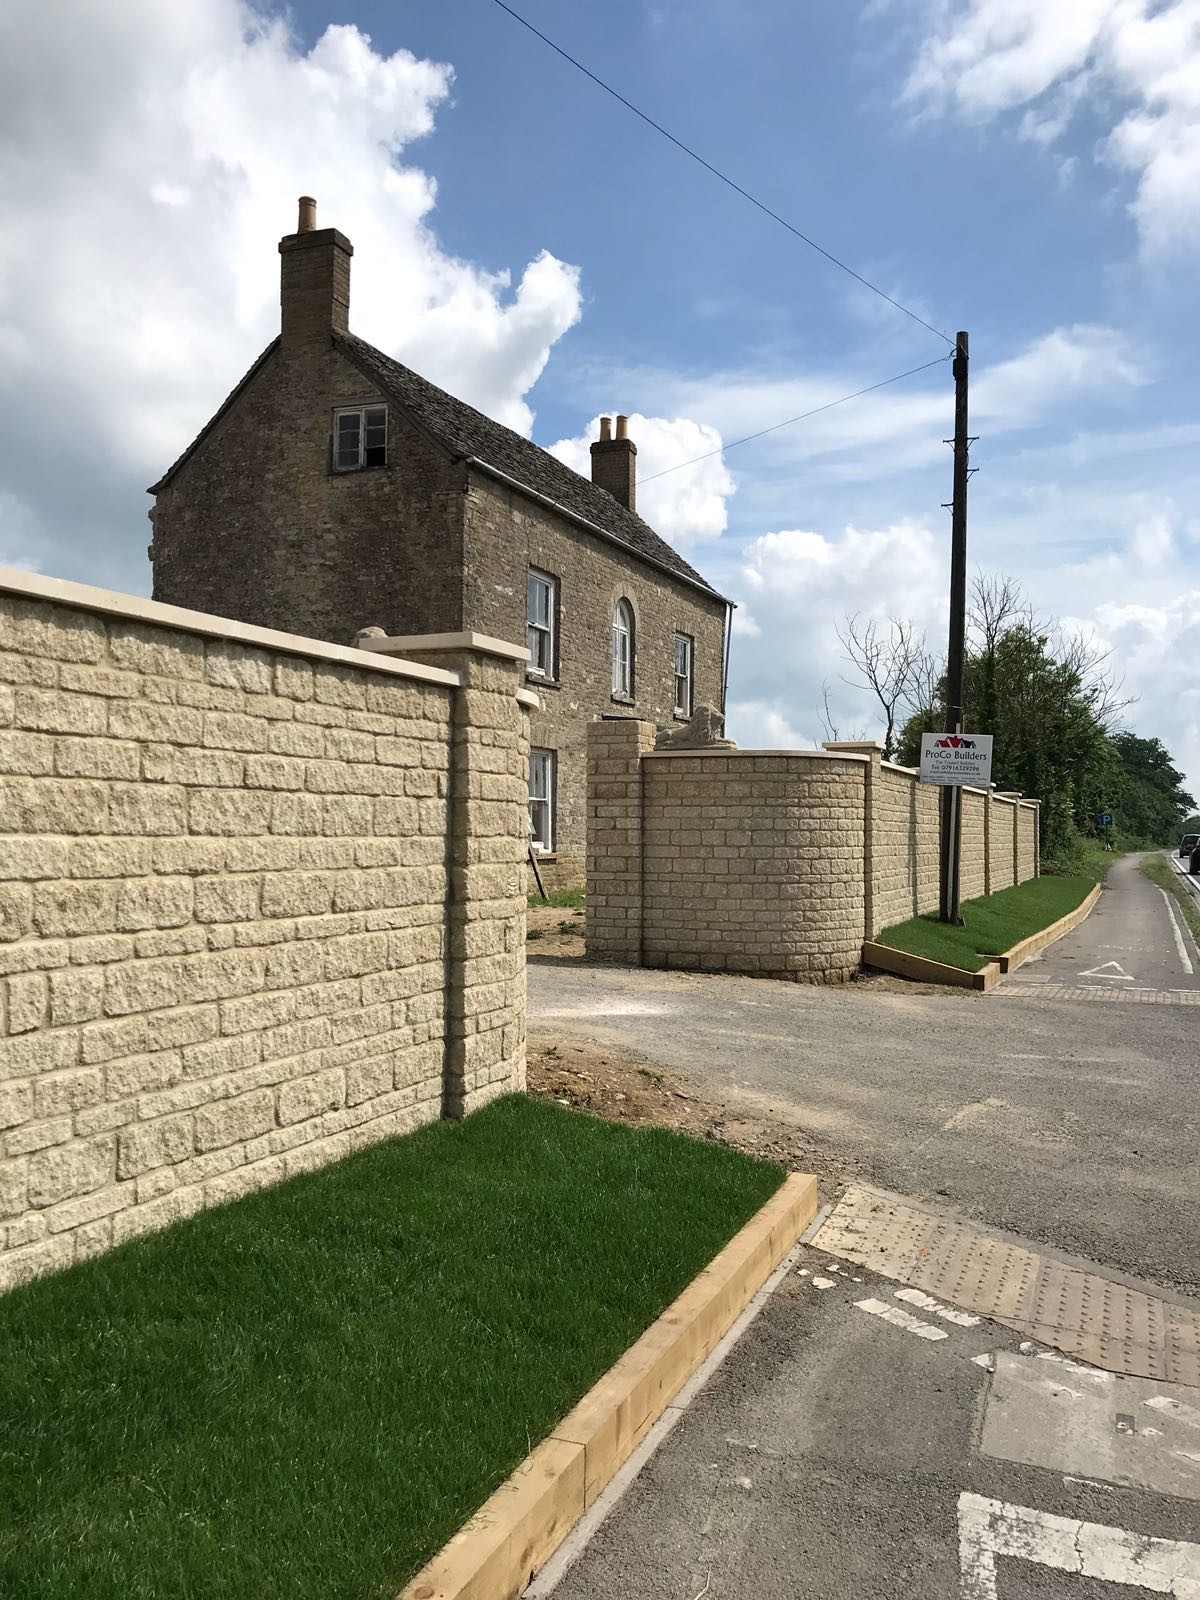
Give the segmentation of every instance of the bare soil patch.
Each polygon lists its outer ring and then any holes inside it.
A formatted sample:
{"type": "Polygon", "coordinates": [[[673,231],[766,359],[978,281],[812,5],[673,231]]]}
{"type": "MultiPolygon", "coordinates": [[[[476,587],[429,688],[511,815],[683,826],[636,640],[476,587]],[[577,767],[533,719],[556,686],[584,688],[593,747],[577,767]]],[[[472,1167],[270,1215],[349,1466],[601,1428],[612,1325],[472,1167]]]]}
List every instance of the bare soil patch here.
{"type": "Polygon", "coordinates": [[[545,957],[582,959],[586,954],[584,933],[585,914],[582,908],[546,906],[531,906],[527,912],[527,948],[531,954],[545,957]]]}
{"type": "Polygon", "coordinates": [[[528,1044],[528,1092],[608,1119],[640,1126],[659,1126],[777,1162],[789,1170],[815,1173],[822,1181],[823,1198],[863,1175],[856,1162],[833,1150],[816,1132],[788,1114],[788,1108],[764,1105],[764,1097],[733,1092],[716,1095],[632,1049],[543,1026],[530,1029],[528,1044]]]}

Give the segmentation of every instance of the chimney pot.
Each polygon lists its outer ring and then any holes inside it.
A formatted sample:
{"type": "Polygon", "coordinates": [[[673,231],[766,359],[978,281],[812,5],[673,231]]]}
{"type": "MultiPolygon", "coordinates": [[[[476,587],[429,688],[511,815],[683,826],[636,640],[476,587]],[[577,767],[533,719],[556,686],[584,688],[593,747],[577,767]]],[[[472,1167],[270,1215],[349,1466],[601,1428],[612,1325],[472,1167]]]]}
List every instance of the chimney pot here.
{"type": "Polygon", "coordinates": [[[632,510],[636,510],[636,445],[629,439],[627,430],[628,418],[624,414],[616,417],[616,438],[612,436],[612,418],[605,416],[600,418],[600,438],[590,446],[592,482],[612,495],[618,502],[632,510]]]}
{"type": "Polygon", "coordinates": [[[281,258],[281,334],[284,347],[290,349],[315,344],[327,345],[332,329],[348,329],[352,244],[335,228],[316,228],[316,201],[310,196],[299,197],[298,231],[281,239],[279,246],[281,258]]]}

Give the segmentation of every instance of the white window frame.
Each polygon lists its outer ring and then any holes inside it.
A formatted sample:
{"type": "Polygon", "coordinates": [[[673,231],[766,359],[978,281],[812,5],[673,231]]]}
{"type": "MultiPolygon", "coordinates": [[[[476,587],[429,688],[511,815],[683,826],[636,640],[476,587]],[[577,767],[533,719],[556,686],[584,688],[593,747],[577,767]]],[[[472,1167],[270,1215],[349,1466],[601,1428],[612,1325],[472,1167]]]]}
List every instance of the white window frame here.
{"type": "MultiPolygon", "coordinates": [[[[387,464],[389,437],[388,407],[384,404],[371,404],[354,407],[340,407],[334,411],[332,450],[332,465],[335,472],[350,472],[365,469],[368,465],[366,460],[368,427],[367,416],[382,416],[384,458],[382,462],[369,463],[372,467],[387,464]],[[355,416],[358,420],[358,442],[356,458],[352,461],[343,461],[341,457],[341,419],[355,416]]],[[[379,423],[372,423],[372,427],[378,427],[379,423]]]]}
{"type": "Polygon", "coordinates": [[[631,603],[622,597],[614,605],[612,616],[612,694],[614,698],[633,699],[635,640],[635,618],[631,603]]]}
{"type": "Polygon", "coordinates": [[[530,651],[529,674],[549,681],[556,681],[558,586],[558,578],[539,569],[529,568],[527,583],[527,645],[530,651]],[[545,596],[545,619],[535,613],[542,608],[535,606],[535,592],[545,596]]]}
{"type": "Polygon", "coordinates": [[[690,718],[693,712],[694,686],[694,637],[678,631],[675,635],[674,696],[674,712],[677,717],[690,718]],[[685,687],[682,697],[680,691],[681,683],[685,687]],[[681,672],[681,647],[683,668],[681,672]]]}
{"type": "Polygon", "coordinates": [[[537,854],[553,854],[556,826],[556,751],[534,747],[530,751],[528,791],[529,832],[531,846],[537,854]]]}

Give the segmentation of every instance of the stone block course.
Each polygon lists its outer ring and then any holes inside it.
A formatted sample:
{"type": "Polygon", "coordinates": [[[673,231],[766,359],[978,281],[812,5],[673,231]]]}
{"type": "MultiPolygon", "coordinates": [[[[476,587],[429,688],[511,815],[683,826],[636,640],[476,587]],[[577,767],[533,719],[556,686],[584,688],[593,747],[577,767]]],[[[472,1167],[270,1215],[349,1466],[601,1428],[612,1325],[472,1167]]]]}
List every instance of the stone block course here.
{"type": "MultiPolygon", "coordinates": [[[[831,745],[825,753],[653,752],[654,725],[632,722],[593,724],[589,732],[589,824],[587,933],[589,953],[632,964],[757,973],[813,982],[845,982],[858,968],[862,944],[887,926],[936,907],[938,901],[939,797],[909,771],[881,762],[879,745],[831,745]]],[[[1007,842],[1010,883],[1016,861],[1024,879],[1036,871],[1036,806],[1022,807],[1029,819],[1014,823],[1010,801],[996,824],[994,795],[964,793],[963,894],[986,893],[998,825],[1007,842]]]]}
{"type": "Polygon", "coordinates": [[[0,1289],[444,1114],[458,1115],[524,1080],[523,985],[526,719],[513,698],[524,676],[514,661],[447,660],[465,687],[364,654],[362,665],[310,658],[158,621],[167,609],[130,601],[155,621],[13,591],[43,581],[6,574],[0,580],[0,767],[0,911],[0,1289]]]}

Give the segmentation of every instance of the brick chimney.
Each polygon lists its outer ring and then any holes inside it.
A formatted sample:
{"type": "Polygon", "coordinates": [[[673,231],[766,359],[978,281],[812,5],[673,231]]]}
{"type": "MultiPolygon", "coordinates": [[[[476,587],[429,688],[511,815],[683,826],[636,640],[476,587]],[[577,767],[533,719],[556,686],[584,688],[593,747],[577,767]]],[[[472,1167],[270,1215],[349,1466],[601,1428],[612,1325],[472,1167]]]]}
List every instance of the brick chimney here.
{"type": "Polygon", "coordinates": [[[304,195],[300,198],[297,232],[280,239],[281,269],[281,330],[283,347],[294,348],[327,338],[332,327],[347,331],[350,287],[350,260],[354,250],[349,240],[336,229],[316,229],[316,201],[304,195]]]}
{"type": "Polygon", "coordinates": [[[619,414],[616,418],[616,436],[612,438],[612,418],[600,417],[600,439],[590,445],[592,481],[632,511],[636,510],[636,446],[627,436],[628,417],[619,414]]]}

